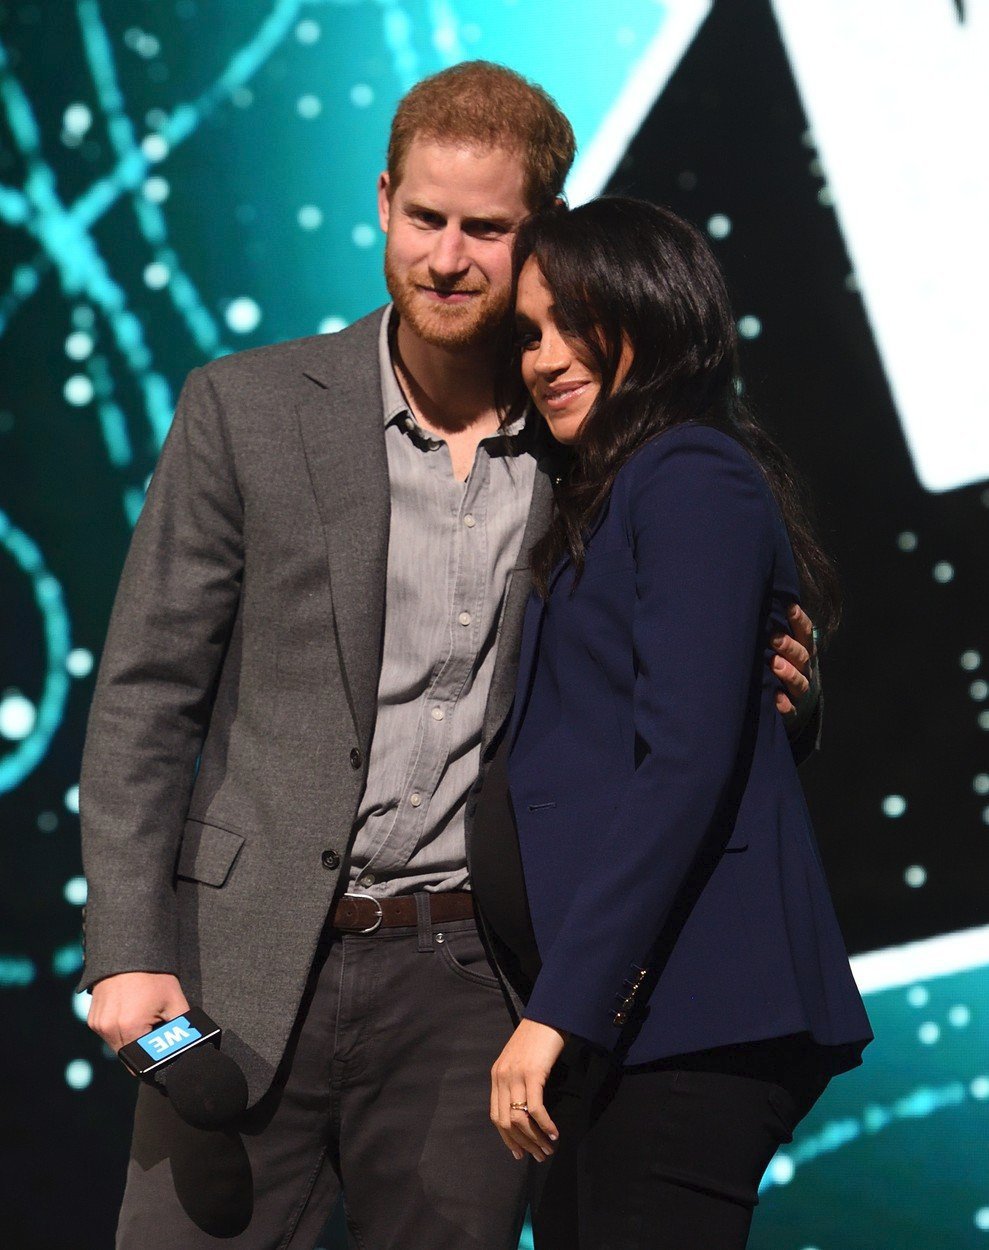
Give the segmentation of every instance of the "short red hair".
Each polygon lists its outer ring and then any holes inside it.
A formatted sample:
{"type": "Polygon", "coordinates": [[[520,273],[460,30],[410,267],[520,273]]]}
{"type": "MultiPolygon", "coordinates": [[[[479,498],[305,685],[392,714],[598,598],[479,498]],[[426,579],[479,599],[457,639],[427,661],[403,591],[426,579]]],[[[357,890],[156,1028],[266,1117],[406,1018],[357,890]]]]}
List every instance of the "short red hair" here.
{"type": "Polygon", "coordinates": [[[414,139],[419,138],[457,145],[499,148],[521,155],[525,169],[525,193],[528,207],[534,211],[550,205],[561,193],[576,151],[572,126],[554,101],[543,89],[503,65],[481,60],[462,62],[420,81],[401,99],[392,122],[387,155],[387,168],[392,189],[399,184],[403,175],[405,158],[414,139]]]}

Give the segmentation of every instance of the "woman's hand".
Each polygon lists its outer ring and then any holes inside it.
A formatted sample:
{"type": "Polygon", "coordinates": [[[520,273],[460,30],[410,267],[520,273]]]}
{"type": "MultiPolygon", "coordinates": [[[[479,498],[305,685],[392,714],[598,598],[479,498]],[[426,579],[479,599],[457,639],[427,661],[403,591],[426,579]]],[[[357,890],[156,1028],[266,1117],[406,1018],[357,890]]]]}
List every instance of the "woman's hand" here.
{"type": "Polygon", "coordinates": [[[566,1035],[556,1029],[528,1019],[523,1019],[493,1066],[490,1115],[504,1142],[517,1160],[521,1160],[527,1151],[538,1163],[551,1156],[558,1132],[543,1103],[543,1090],[549,1074],[564,1046],[566,1035]]]}

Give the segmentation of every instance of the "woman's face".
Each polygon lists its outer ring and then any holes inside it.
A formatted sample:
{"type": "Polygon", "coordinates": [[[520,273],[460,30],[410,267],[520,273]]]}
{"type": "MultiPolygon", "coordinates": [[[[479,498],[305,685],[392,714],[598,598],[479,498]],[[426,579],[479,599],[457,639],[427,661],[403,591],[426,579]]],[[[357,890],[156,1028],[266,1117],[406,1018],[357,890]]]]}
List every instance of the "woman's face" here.
{"type": "MultiPolygon", "coordinates": [[[[578,440],[584,422],[601,389],[601,376],[586,346],[578,340],[563,333],[557,325],[554,297],[534,256],[525,262],[519,277],[516,305],[516,326],[519,339],[523,380],[537,409],[545,419],[555,440],[570,445],[578,440]]],[[[627,366],[623,356],[622,376],[627,366]]]]}

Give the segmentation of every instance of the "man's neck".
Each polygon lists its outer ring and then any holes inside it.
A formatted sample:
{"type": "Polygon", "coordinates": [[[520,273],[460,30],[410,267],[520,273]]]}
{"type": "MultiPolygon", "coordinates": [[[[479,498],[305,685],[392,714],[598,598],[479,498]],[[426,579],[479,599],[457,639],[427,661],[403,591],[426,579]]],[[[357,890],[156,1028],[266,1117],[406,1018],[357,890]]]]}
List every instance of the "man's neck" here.
{"type": "Polygon", "coordinates": [[[482,437],[496,428],[498,415],[495,397],[495,352],[493,347],[454,351],[425,342],[401,320],[393,342],[394,365],[416,415],[423,425],[445,438],[475,428],[482,437]]]}

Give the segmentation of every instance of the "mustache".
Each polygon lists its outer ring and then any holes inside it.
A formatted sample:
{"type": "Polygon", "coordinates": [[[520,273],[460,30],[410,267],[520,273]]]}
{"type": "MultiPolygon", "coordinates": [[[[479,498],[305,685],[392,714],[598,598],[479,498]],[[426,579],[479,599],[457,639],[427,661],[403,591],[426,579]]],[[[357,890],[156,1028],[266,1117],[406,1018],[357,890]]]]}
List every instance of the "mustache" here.
{"type": "Polygon", "coordinates": [[[462,280],[449,283],[439,282],[427,275],[409,275],[406,282],[411,286],[428,288],[445,295],[464,293],[476,294],[486,292],[489,284],[482,282],[469,283],[462,280]]]}

